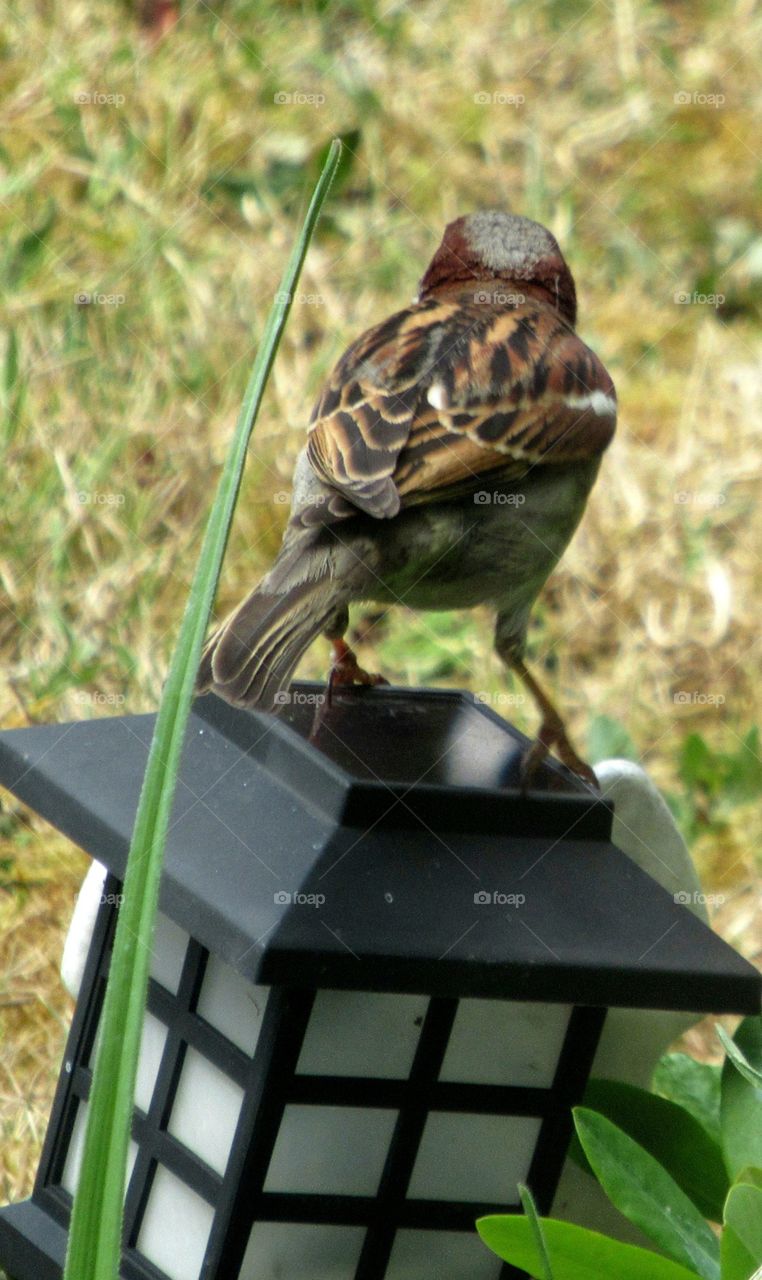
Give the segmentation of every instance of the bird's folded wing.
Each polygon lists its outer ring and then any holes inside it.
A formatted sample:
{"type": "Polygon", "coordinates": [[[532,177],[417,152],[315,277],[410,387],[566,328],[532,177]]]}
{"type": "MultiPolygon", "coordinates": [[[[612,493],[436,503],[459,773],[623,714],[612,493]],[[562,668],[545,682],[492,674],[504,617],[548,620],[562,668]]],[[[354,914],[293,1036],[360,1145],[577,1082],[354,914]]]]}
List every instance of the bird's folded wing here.
{"type": "Polygon", "coordinates": [[[361,337],[343,356],[314,411],[308,448],[310,463],[319,477],[347,501],[329,504],[334,520],[359,509],[379,518],[391,517],[403,506],[478,488],[490,472],[504,481],[523,476],[533,465],[570,462],[598,456],[610,441],[617,420],[614,384],[599,360],[549,306],[529,301],[513,309],[475,303],[433,301],[410,307],[361,337]]]}

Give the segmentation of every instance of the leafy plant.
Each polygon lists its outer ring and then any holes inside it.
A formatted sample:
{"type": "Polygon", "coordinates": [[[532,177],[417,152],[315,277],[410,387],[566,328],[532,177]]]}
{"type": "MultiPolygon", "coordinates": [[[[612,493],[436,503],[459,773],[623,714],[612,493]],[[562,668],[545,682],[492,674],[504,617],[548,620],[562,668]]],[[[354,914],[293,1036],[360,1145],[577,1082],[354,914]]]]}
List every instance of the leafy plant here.
{"type": "Polygon", "coordinates": [[[526,1216],[494,1215],[480,1219],[476,1226],[483,1241],[500,1257],[540,1280],[598,1280],[602,1275],[633,1280],[754,1280],[762,1262],[762,1016],[744,1019],[732,1040],[720,1034],[727,1053],[720,1080],[718,1112],[715,1106],[714,1081],[698,1063],[694,1072],[679,1055],[666,1055],[655,1078],[672,1093],[668,1099],[617,1082],[593,1081],[584,1100],[596,1104],[574,1108],[579,1159],[591,1169],[612,1203],[656,1245],[659,1252],[627,1244],[570,1223],[539,1218],[528,1189],[519,1188],[526,1216]]]}
{"type": "Polygon", "coordinates": [[[678,770],[682,791],[667,797],[687,840],[692,841],[705,829],[720,830],[737,806],[756,802],[762,787],[762,748],[758,726],[753,726],[738,742],[737,749],[730,751],[716,750],[696,731],[685,736],[680,749],[678,770]]]}
{"type": "Polygon", "coordinates": [[[657,1065],[652,1081],[655,1094],[677,1103],[700,1123],[710,1136],[719,1145],[721,1138],[720,1111],[721,1067],[712,1064],[699,1062],[684,1053],[671,1053],[663,1056],[657,1065]]]}
{"type": "Polygon", "coordinates": [[[592,718],[588,731],[588,752],[593,764],[608,758],[624,758],[638,762],[640,755],[628,731],[621,722],[606,714],[599,714],[592,718]]]}
{"type": "MultiPolygon", "coordinates": [[[[660,1097],[643,1089],[616,1081],[592,1080],[584,1096],[585,1107],[600,1115],[637,1143],[669,1173],[677,1185],[706,1217],[714,1221],[721,1221],[722,1207],[729,1188],[729,1181],[718,1138],[710,1135],[701,1123],[681,1102],[660,1097]]],[[[590,1172],[594,1171],[578,1138],[571,1151],[572,1157],[590,1172]]]]}

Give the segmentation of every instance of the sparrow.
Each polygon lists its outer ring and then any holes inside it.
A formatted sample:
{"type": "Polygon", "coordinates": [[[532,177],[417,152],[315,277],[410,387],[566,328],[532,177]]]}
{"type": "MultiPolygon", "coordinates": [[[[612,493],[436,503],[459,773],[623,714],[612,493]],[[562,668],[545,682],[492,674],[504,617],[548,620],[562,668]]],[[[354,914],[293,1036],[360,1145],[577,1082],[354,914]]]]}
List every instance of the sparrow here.
{"type": "Polygon", "coordinates": [[[345,640],[352,601],[440,610],[488,605],[496,611],[494,647],[501,660],[523,682],[539,708],[541,724],[524,773],[529,777],[550,749],[581,778],[594,785],[596,776],[572,747],[561,716],[524,663],[531,607],[578,525],[617,420],[614,383],[599,359],[576,334],[576,283],[553,235],[539,223],[512,213],[488,209],[451,221],[410,305],[362,334],[343,354],[319,396],[293,475],[291,512],[280,550],[271,570],[207,641],[198,675],[198,692],[211,690],[234,705],[275,711],[302,655],[319,634],[334,644],[333,683],[374,684],[382,679],[363,670],[345,640]]]}

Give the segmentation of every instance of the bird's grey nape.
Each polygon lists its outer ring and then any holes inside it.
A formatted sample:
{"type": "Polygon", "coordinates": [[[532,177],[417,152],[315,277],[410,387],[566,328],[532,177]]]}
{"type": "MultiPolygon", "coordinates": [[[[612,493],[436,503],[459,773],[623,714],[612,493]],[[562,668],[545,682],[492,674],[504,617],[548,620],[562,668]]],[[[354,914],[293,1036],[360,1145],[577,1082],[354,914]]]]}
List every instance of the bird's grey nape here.
{"type": "Polygon", "coordinates": [[[528,261],[536,261],[549,256],[560,255],[559,245],[550,232],[538,223],[522,216],[489,209],[466,216],[462,230],[465,239],[475,255],[483,261],[490,271],[500,274],[508,274],[525,266],[528,261]]]}

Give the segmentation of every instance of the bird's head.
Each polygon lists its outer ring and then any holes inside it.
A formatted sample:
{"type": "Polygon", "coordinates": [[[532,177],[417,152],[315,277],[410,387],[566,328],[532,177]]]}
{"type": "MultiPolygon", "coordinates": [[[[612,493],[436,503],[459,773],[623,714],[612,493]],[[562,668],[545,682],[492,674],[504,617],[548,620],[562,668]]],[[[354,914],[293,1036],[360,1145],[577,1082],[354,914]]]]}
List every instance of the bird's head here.
{"type": "Polygon", "coordinates": [[[540,224],[522,216],[496,210],[488,210],[462,216],[447,226],[441,243],[420,283],[418,297],[422,299],[433,290],[466,284],[472,281],[482,284],[493,280],[522,283],[540,289],[572,327],[576,321],[576,291],[573,278],[554,236],[540,224]]]}

